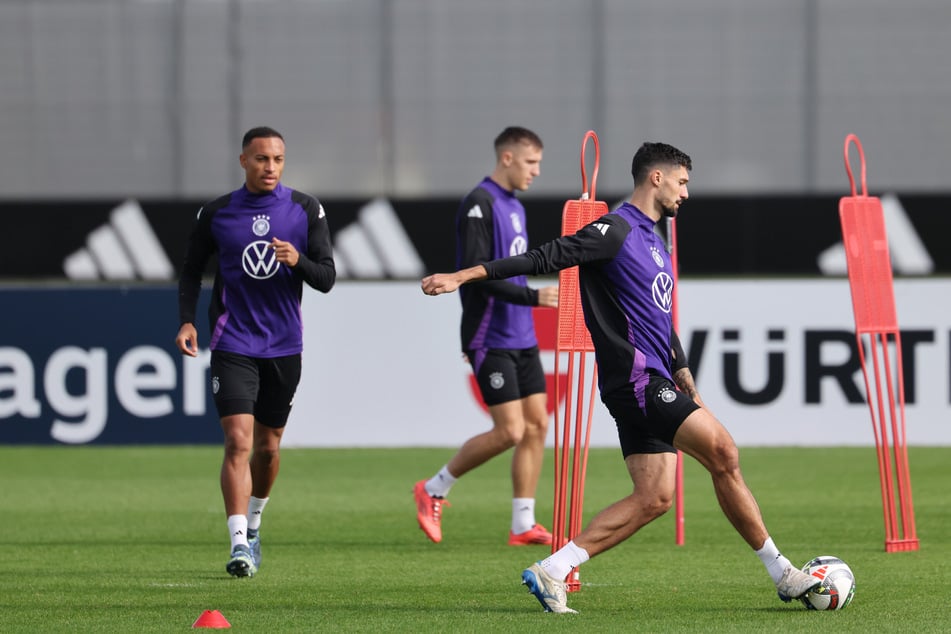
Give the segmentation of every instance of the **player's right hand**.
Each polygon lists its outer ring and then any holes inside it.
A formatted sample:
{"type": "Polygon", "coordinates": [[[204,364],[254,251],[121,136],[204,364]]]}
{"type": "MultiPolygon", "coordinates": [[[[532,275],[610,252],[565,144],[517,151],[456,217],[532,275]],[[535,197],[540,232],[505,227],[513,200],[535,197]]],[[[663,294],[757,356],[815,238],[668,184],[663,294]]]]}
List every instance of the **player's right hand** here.
{"type": "Polygon", "coordinates": [[[457,274],[441,274],[437,273],[423,278],[421,285],[422,290],[425,294],[434,296],[445,293],[451,293],[458,289],[460,283],[457,278],[457,274]]]}
{"type": "Polygon", "coordinates": [[[197,332],[193,324],[189,323],[184,323],[181,327],[175,340],[176,345],[181,352],[185,355],[193,357],[197,357],[198,351],[197,332]]]}

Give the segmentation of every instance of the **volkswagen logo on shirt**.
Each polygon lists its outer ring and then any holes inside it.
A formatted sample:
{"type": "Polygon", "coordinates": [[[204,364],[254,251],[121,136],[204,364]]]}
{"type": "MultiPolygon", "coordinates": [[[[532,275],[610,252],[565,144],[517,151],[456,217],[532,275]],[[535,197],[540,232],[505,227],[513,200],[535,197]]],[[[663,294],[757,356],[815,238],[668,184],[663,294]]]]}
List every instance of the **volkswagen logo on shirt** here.
{"type": "Polygon", "coordinates": [[[526,239],[522,236],[516,236],[510,244],[509,252],[509,256],[520,255],[527,251],[527,243],[526,239]]]}
{"type": "Polygon", "coordinates": [[[652,294],[655,304],[665,313],[670,313],[672,307],[673,295],[673,280],[671,276],[664,272],[660,272],[654,279],[652,285],[652,294]]]}
{"type": "Polygon", "coordinates": [[[272,248],[270,243],[266,241],[256,241],[249,244],[245,249],[242,256],[242,269],[251,277],[257,279],[266,279],[272,277],[278,271],[280,264],[276,258],[276,254],[272,248]]]}

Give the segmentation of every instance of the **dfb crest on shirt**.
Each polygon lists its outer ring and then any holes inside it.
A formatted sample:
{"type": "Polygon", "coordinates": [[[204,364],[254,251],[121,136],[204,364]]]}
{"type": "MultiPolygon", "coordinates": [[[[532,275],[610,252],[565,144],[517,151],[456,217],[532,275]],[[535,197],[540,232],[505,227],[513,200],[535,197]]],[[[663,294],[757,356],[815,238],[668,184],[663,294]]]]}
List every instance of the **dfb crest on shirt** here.
{"type": "Polygon", "coordinates": [[[266,279],[272,277],[277,272],[281,264],[277,261],[276,254],[270,243],[266,241],[256,241],[249,244],[244,250],[242,257],[242,267],[246,274],[255,279],[266,279]]]}
{"type": "Polygon", "coordinates": [[[665,264],[659,250],[656,246],[651,246],[650,250],[651,256],[654,261],[659,268],[664,268],[665,264]]]}
{"type": "Polygon", "coordinates": [[[673,296],[673,286],[674,288],[673,278],[665,272],[660,272],[654,279],[651,287],[653,300],[657,306],[665,313],[670,313],[672,308],[673,296]]]}
{"type": "Polygon", "coordinates": [[[265,215],[257,215],[253,217],[252,230],[253,233],[258,236],[264,236],[270,231],[269,216],[265,215]]]}
{"type": "Polygon", "coordinates": [[[510,217],[512,224],[513,230],[517,233],[522,233],[523,231],[521,220],[520,216],[516,213],[511,213],[510,217]]]}
{"type": "Polygon", "coordinates": [[[490,382],[490,386],[494,389],[501,389],[504,385],[505,382],[503,374],[500,372],[494,372],[489,375],[490,382]]]}

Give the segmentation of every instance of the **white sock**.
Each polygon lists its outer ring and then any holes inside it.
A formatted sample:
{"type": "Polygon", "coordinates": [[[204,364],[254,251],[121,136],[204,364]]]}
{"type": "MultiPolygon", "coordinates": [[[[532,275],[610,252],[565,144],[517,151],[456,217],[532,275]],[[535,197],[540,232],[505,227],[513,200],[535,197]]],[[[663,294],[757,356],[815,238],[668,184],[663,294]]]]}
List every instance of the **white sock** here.
{"type": "Polygon", "coordinates": [[[248,530],[259,530],[261,523],[261,516],[266,505],[270,497],[260,498],[250,496],[247,515],[248,521],[248,530]]]}
{"type": "Polygon", "coordinates": [[[447,466],[443,466],[436,475],[428,481],[425,486],[426,491],[432,496],[439,497],[446,497],[450,490],[457,480],[448,470],[447,466]]]}
{"type": "Polygon", "coordinates": [[[231,541],[231,545],[232,551],[236,545],[248,546],[247,534],[248,522],[246,515],[232,515],[227,517],[227,523],[231,541]]]}
{"type": "Polygon", "coordinates": [[[512,503],[512,516],[511,531],[515,534],[521,534],[530,530],[535,524],[535,516],[534,512],[535,502],[534,498],[513,498],[512,503]]]}
{"type": "Polygon", "coordinates": [[[586,550],[576,545],[572,540],[555,553],[546,559],[540,562],[540,566],[552,577],[559,580],[564,580],[572,569],[591,559],[586,550]]]}
{"type": "Polygon", "coordinates": [[[762,548],[756,551],[757,555],[762,561],[774,583],[778,583],[782,576],[784,570],[792,564],[786,557],[781,554],[771,538],[767,538],[762,548]]]}

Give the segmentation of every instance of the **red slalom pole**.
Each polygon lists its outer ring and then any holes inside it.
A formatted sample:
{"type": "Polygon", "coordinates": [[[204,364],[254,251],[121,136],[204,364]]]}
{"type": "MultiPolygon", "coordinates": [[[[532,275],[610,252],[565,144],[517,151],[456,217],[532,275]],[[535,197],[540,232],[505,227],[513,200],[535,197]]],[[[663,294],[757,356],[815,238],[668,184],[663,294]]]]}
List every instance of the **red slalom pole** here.
{"type": "MultiPolygon", "coordinates": [[[[679,333],[678,285],[679,286],[676,222],[675,218],[668,218],[667,225],[667,246],[672,266],[672,276],[674,281],[672,303],[672,327],[679,333]]],[[[678,449],[677,454],[675,499],[675,544],[682,546],[685,542],[685,519],[683,473],[683,453],[678,449]]]]}
{"type": "Polygon", "coordinates": [[[868,195],[864,152],[857,136],[848,134],[844,144],[844,158],[852,195],[840,199],[839,211],[855,320],[856,339],[875,440],[882,493],[886,552],[919,550],[919,541],[916,534],[907,450],[901,339],[894,296],[892,271],[882,205],[879,199],[868,195]],[[857,147],[861,169],[861,194],[857,192],[849,158],[849,150],[853,142],[857,147]],[[868,368],[870,351],[872,369],[868,368]]]}
{"type": "MultiPolygon", "coordinates": [[[[596,401],[596,362],[586,360],[593,355],[594,348],[585,324],[581,304],[577,266],[559,272],[558,319],[555,352],[556,394],[560,394],[562,356],[567,358],[567,379],[563,416],[559,416],[560,406],[555,407],[554,459],[555,491],[552,553],[556,552],[581,531],[583,519],[583,499],[593,412],[596,401]]],[[[608,212],[607,203],[595,200],[595,191],[600,155],[598,137],[593,131],[588,131],[582,143],[581,152],[582,195],[579,199],[566,201],[562,217],[562,235],[574,234],[582,227],[608,212]],[[585,149],[589,140],[593,141],[595,154],[592,177],[589,183],[585,161],[585,149]]],[[[566,578],[566,590],[570,592],[580,590],[580,571],[575,567],[566,578]]]]}

